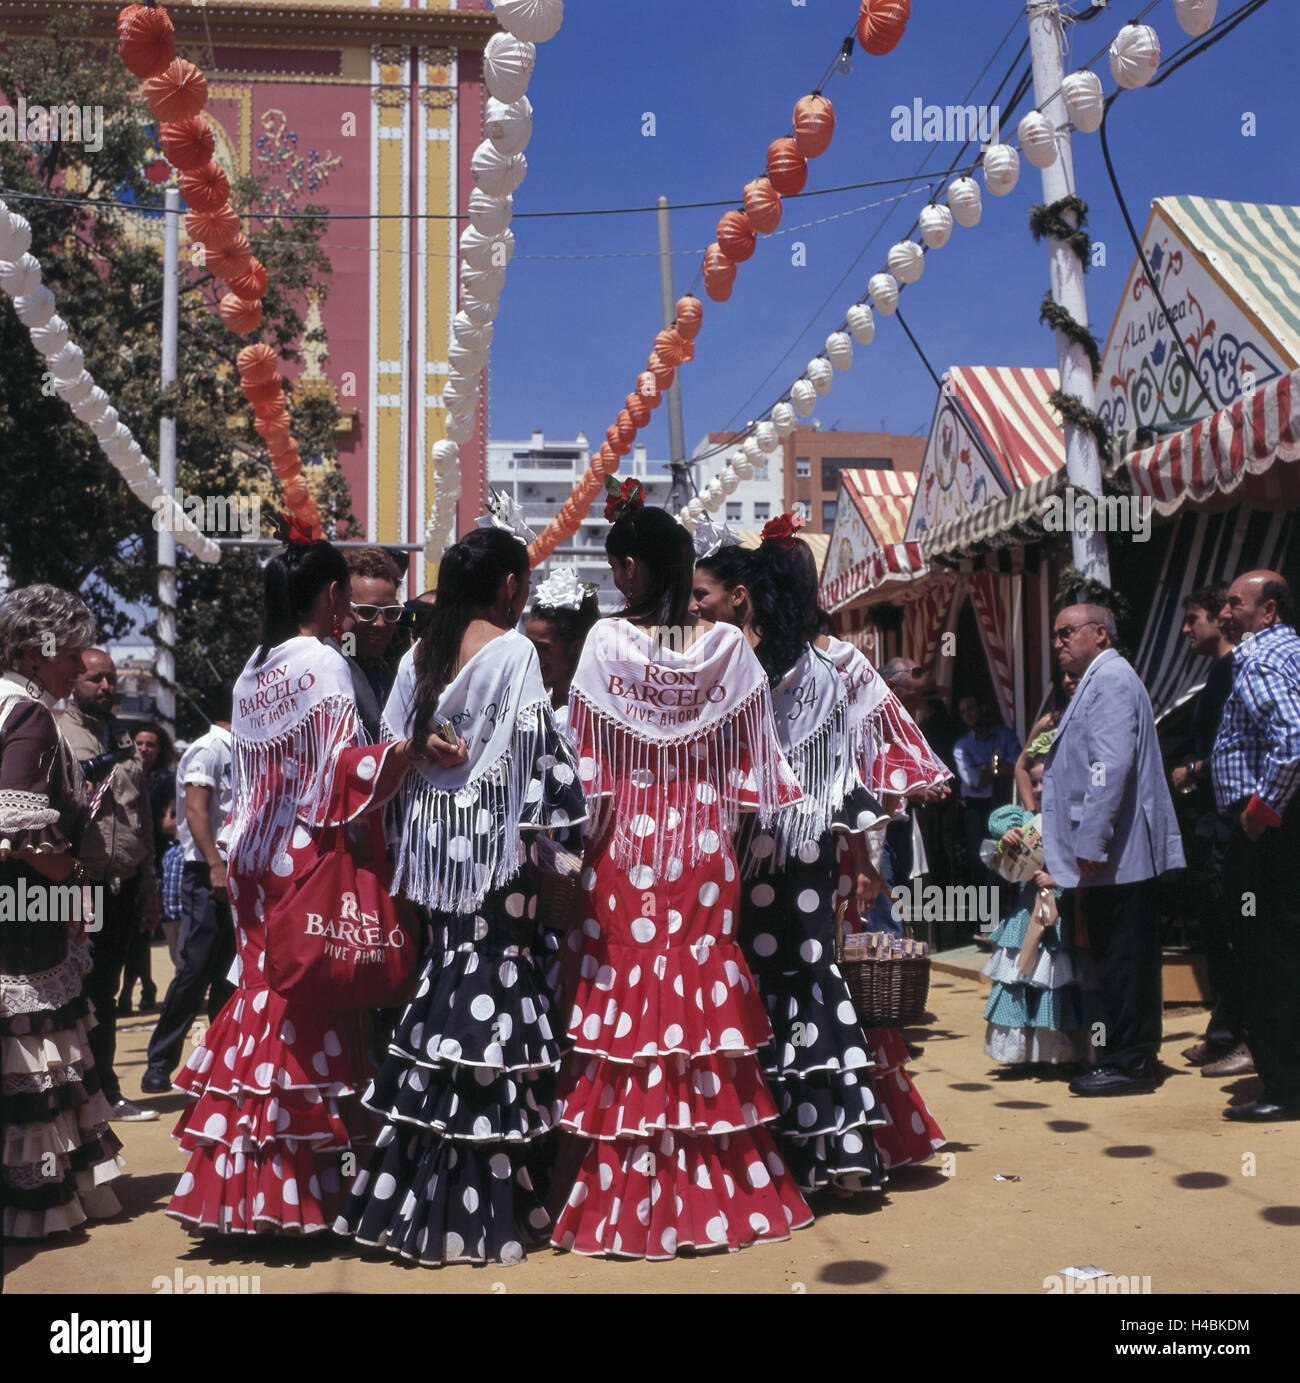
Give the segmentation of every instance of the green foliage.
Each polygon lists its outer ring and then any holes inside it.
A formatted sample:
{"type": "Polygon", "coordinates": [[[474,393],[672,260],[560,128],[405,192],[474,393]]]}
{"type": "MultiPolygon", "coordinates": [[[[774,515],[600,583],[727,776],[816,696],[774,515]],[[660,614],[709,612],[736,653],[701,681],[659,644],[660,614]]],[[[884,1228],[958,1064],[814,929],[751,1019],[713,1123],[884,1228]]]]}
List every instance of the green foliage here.
{"type": "MultiPolygon", "coordinates": [[[[0,144],[0,193],[32,223],[33,251],[95,379],[156,464],[159,419],[167,411],[177,420],[178,483],[186,495],[225,496],[268,491],[269,464],[233,367],[245,340],[229,332],[212,309],[226,289],[211,273],[182,262],[177,383],[164,395],[159,389],[163,216],[140,216],[77,204],[76,199],[126,200],[148,209],[161,208],[163,190],[148,182],[143,170],[156,155],[156,126],[138,99],[139,83],[102,45],[67,40],[78,20],[59,19],[45,38],[9,43],[0,53],[0,90],[9,104],[101,106],[104,114],[104,148],[93,154],[79,144],[0,144]]],[[[0,553],[13,586],[46,581],[83,592],[101,622],[101,638],[120,637],[140,622],[131,607],[153,607],[157,587],[156,540],[151,513],[131,494],[85,427],[43,377],[44,364],[6,298],[0,310],[0,553]]],[[[178,719],[182,733],[198,729],[202,717],[187,704],[185,692],[201,703],[218,678],[237,674],[255,643],[260,623],[261,572],[253,555],[226,550],[218,567],[211,569],[182,551],[178,558],[178,719]]],[[[319,245],[325,220],[252,221],[250,238],[270,277],[260,338],[290,361],[299,359],[306,291],[327,292],[331,264],[319,245]]],[[[337,409],[328,399],[314,398],[295,409],[295,433],[310,482],[313,461],[334,461],[337,409]]],[[[327,531],[353,523],[347,483],[335,472],[318,492],[327,531]]],[[[232,187],[232,205],[257,208],[264,194],[256,179],[243,178],[232,187]]]]}

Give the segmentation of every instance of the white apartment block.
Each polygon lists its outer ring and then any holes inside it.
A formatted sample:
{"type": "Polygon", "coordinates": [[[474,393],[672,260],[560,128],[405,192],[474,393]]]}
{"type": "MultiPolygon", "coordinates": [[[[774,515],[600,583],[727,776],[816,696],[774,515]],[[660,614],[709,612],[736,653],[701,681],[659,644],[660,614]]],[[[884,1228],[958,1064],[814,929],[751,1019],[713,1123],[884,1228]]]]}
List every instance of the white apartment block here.
{"type": "MultiPolygon", "coordinates": [[[[506,492],[519,504],[530,527],[537,533],[555,516],[589,466],[591,451],[586,437],[581,431],[573,441],[547,440],[541,431],[535,431],[528,441],[487,441],[487,482],[490,490],[506,492]]],[[[576,566],[578,581],[598,583],[602,611],[621,609],[623,602],[613,584],[604,547],[608,526],[604,518],[604,500],[598,495],[573,538],[557,547],[551,557],[532,572],[532,586],[535,591],[555,566],[576,566]]],[[[638,443],[620,465],[619,479],[635,476],[645,486],[647,506],[667,507],[672,479],[665,463],[648,461],[645,445],[638,443]]]]}
{"type": "MultiPolygon", "coordinates": [[[[733,492],[726,496],[723,506],[714,517],[715,521],[725,520],[731,528],[741,530],[761,530],[768,520],[784,511],[784,486],[783,447],[764,457],[750,479],[741,481],[733,492]]],[[[692,455],[696,460],[697,483],[702,490],[718,475],[739,450],[738,445],[721,450],[732,434],[709,433],[699,441],[692,455]]]]}

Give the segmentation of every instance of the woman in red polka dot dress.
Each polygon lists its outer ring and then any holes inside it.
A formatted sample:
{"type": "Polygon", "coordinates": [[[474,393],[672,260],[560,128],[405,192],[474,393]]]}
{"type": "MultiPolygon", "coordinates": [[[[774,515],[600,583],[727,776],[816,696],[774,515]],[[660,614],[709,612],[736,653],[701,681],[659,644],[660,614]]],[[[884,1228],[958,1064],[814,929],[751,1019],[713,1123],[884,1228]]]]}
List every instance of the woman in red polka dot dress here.
{"type": "Polygon", "coordinates": [[[465,752],[442,741],[361,746],[349,669],[340,653],[323,642],[349,608],[349,574],[339,551],[295,531],[285,551],[267,565],[264,640],[235,686],[233,802],[226,830],[229,843],[228,891],[235,921],[240,973],[238,986],[175,1082],[192,1097],[174,1133],[191,1156],[167,1211],[195,1232],[308,1234],[329,1228],[341,1201],[341,1159],[359,1142],[369,1142],[373,1129],[354,1099],[368,1074],[369,1015],[362,1011],[334,1012],[311,1005],[309,995],[282,996],[267,985],[265,914],[316,856],[321,829],[353,822],[393,794],[418,752],[459,760],[465,752]]]}
{"type": "Polygon", "coordinates": [[[765,1125],[777,1116],[756,1053],[771,1035],[768,1020],[737,941],[739,874],[732,843],[738,810],[757,810],[763,820],[798,798],[798,788],[777,746],[766,679],[739,631],[721,623],[687,627],[693,560],[690,537],[665,511],[643,509],[633,497],[606,506],[613,523],[606,545],[617,586],[629,603],[623,618],[599,622],[587,641],[573,684],[571,722],[593,819],[587,845],[581,922],[564,944],[571,1051],[561,1076],[562,1127],[587,1142],[585,1158],[557,1220],[552,1243],[585,1254],[668,1260],[682,1249],[738,1249],[752,1243],[783,1240],[812,1218],[765,1125]]]}

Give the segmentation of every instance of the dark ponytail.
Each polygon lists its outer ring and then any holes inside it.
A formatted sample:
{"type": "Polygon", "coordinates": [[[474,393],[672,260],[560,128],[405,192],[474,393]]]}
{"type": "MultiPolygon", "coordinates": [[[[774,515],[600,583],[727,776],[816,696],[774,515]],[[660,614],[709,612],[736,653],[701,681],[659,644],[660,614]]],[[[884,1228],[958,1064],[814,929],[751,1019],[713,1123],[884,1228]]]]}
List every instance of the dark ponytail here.
{"type": "Polygon", "coordinates": [[[436,600],[423,633],[415,647],[414,662],[416,677],[411,738],[420,739],[431,733],[436,706],[447,684],[453,679],[464,635],[471,620],[494,605],[501,582],[510,574],[522,581],[530,571],[526,546],[505,531],[494,527],[473,530],[445,551],[439,565],[436,600]]]}
{"type": "Polygon", "coordinates": [[[642,598],[617,614],[632,621],[663,627],[680,627],[686,624],[691,603],[694,568],[694,548],[688,531],[663,509],[638,507],[628,510],[612,525],[605,544],[607,554],[619,562],[633,557],[649,574],[648,589],[642,598]]]}
{"type": "Polygon", "coordinates": [[[344,556],[327,541],[320,540],[309,545],[289,545],[270,559],[265,569],[263,628],[255,665],[260,666],[272,648],[299,634],[301,626],[308,618],[320,592],[336,581],[342,587],[348,586],[349,574],[344,556]]]}
{"type": "Polygon", "coordinates": [[[551,628],[555,637],[569,649],[568,674],[571,678],[575,672],[585,639],[600,616],[599,604],[595,593],[586,593],[578,610],[534,603],[528,618],[543,622],[551,628]]]}
{"type": "Polygon", "coordinates": [[[808,544],[795,538],[789,551],[778,541],[765,541],[751,557],[749,567],[749,591],[752,625],[759,638],[755,652],[772,685],[779,683],[820,630],[820,612],[817,599],[817,576],[815,559],[808,544]]]}

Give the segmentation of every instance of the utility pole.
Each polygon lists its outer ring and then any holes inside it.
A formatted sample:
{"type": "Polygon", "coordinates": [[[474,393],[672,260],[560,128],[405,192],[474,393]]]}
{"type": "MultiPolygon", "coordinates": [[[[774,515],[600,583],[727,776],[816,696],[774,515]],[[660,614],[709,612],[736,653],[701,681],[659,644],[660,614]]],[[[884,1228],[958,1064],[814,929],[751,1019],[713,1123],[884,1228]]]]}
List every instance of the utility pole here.
{"type": "MultiPolygon", "coordinates": [[[[1062,23],[1058,0],[1028,0],[1026,11],[1028,20],[1035,104],[1057,131],[1057,158],[1041,171],[1044,203],[1051,204],[1075,193],[1068,115],[1063,100],[1062,23]]],[[[1067,243],[1048,236],[1051,295],[1085,330],[1088,325],[1083,266],[1067,243]]],[[[1073,490],[1101,498],[1102,474],[1096,439],[1089,430],[1065,422],[1066,476],[1073,490]]],[[[1085,351],[1059,328],[1055,331],[1061,392],[1077,399],[1089,412],[1095,412],[1095,395],[1091,364],[1085,351]]],[[[1111,582],[1106,539],[1100,530],[1084,532],[1072,525],[1072,564],[1083,574],[1109,588],[1111,582]]],[[[1074,212],[1067,210],[1062,215],[1067,224],[1078,225],[1074,212]]]]}
{"type": "MultiPolygon", "coordinates": [[[[675,512],[690,501],[691,489],[687,477],[682,406],[678,370],[667,394],[670,456],[669,461],[673,479],[668,508],[675,512]]],[[[663,325],[665,329],[671,328],[676,316],[676,300],[673,285],[668,199],[660,195],[657,212],[663,325]]]]}
{"type": "MultiPolygon", "coordinates": [[[[156,676],[159,684],[157,711],[164,729],[175,740],[175,661],[177,584],[176,579],[176,542],[169,519],[159,527],[157,547],[158,577],[158,599],[156,676]]],[[[179,233],[180,199],[176,185],[168,185],[165,194],[165,223],[160,385],[165,390],[177,377],[178,339],[179,233]]],[[[176,438],[174,418],[167,416],[159,420],[159,479],[167,499],[174,499],[176,487],[176,438]]]]}

